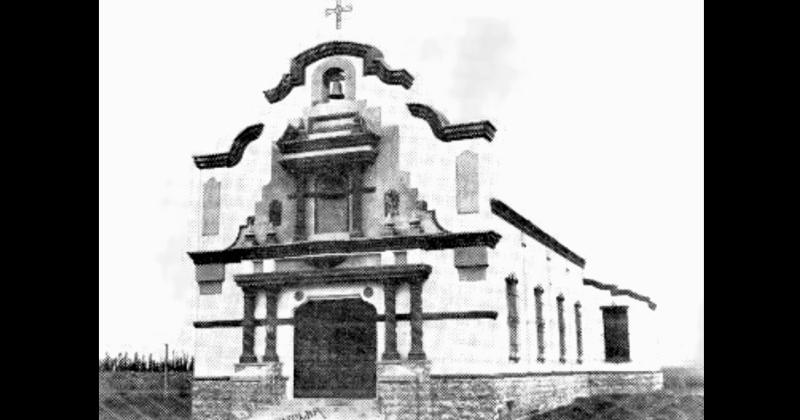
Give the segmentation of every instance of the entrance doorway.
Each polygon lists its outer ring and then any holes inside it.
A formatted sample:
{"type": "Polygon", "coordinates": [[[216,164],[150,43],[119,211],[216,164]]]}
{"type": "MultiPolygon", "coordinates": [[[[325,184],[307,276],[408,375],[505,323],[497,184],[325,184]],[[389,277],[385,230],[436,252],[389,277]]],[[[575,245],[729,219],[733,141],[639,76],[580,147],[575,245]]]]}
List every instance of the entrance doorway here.
{"type": "Polygon", "coordinates": [[[376,336],[376,310],[371,304],[357,299],[311,301],[304,304],[295,311],[294,336],[294,398],[376,398],[376,361],[377,357],[376,336]]]}

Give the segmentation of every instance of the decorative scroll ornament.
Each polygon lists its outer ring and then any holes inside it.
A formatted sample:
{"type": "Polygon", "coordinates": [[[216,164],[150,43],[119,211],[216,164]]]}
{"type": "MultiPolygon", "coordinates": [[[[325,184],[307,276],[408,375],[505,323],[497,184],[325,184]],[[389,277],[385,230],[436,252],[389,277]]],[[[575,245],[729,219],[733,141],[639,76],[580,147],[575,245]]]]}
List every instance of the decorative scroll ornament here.
{"type": "Polygon", "coordinates": [[[494,125],[489,120],[459,124],[450,124],[448,120],[444,115],[427,105],[416,103],[409,103],[407,106],[412,116],[425,120],[427,122],[435,136],[442,141],[447,142],[466,139],[483,138],[488,141],[492,141],[496,132],[494,125]]]}
{"type": "Polygon", "coordinates": [[[230,152],[205,155],[199,155],[193,157],[196,167],[200,169],[204,169],[224,167],[233,167],[239,163],[247,146],[258,138],[261,134],[265,125],[260,123],[245,128],[234,140],[229,151],[230,152]]]}
{"type": "Polygon", "coordinates": [[[396,70],[389,69],[384,61],[382,52],[373,46],[359,43],[344,41],[333,41],[320,44],[301,53],[292,59],[289,73],[284,74],[277,86],[263,92],[269,103],[275,103],[285,98],[294,87],[305,85],[305,71],[306,67],[319,60],[336,55],[347,55],[363,58],[363,76],[375,75],[383,82],[390,85],[400,85],[407,89],[411,87],[414,79],[409,72],[404,69],[396,70]]]}

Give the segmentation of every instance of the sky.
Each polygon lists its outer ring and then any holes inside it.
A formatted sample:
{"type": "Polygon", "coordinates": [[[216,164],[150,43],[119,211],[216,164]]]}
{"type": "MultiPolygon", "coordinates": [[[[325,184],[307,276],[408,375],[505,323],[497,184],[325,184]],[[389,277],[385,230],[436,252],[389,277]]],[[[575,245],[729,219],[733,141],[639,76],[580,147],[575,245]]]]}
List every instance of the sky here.
{"type": "Polygon", "coordinates": [[[100,2],[100,60],[99,193],[100,199],[99,352],[163,352],[164,342],[177,351],[192,351],[194,268],[187,254],[194,168],[191,155],[217,152],[245,127],[256,122],[285,125],[286,119],[276,121],[261,91],[275,86],[296,54],[323,41],[346,40],[374,45],[382,51],[390,68],[406,68],[415,78],[413,92],[456,122],[490,119],[498,129],[494,142],[495,157],[503,163],[498,196],[588,261],[584,276],[649,295],[658,305],[665,365],[702,361],[704,276],[703,231],[703,1],[579,0],[480,1],[464,0],[458,2],[342,0],[354,10],[343,15],[342,30],[336,30],[333,16],[325,17],[324,9],[335,6],[335,0],[273,1],[104,0],[100,2]]]}

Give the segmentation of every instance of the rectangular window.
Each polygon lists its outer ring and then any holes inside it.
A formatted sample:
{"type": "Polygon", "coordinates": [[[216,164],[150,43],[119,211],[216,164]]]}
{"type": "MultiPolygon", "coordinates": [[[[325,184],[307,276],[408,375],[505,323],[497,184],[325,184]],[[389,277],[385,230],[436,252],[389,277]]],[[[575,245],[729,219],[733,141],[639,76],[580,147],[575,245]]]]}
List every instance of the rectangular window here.
{"type": "Polygon", "coordinates": [[[542,364],[545,360],[545,351],[544,332],[545,325],[543,317],[543,304],[542,299],[543,289],[539,287],[534,288],[535,300],[536,322],[537,333],[538,349],[537,361],[542,364]]]}
{"type": "Polygon", "coordinates": [[[582,363],[583,350],[582,339],[582,334],[581,311],[581,306],[580,302],[575,302],[575,313],[576,333],[576,337],[577,363],[580,364],[582,363]]]}
{"type": "Polygon", "coordinates": [[[564,298],[561,294],[557,298],[558,323],[559,335],[560,356],[559,360],[561,364],[566,363],[566,349],[565,330],[564,307],[564,298]]]}
{"type": "Polygon", "coordinates": [[[513,362],[519,362],[518,347],[518,326],[519,320],[517,306],[517,286],[518,280],[512,275],[506,278],[508,307],[508,317],[509,333],[510,349],[509,360],[513,362]]]}
{"type": "Polygon", "coordinates": [[[628,328],[628,320],[627,307],[623,306],[611,306],[609,307],[602,307],[604,328],[605,349],[606,361],[614,363],[625,362],[630,361],[629,337],[628,328]]]}

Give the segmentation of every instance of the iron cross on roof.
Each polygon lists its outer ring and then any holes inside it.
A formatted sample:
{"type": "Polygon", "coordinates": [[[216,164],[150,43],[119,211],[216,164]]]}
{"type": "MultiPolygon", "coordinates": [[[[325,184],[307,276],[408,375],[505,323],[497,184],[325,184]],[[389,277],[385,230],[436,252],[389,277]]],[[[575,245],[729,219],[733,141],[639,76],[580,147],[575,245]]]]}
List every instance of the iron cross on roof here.
{"type": "Polygon", "coordinates": [[[345,8],[341,6],[341,0],[336,0],[336,8],[326,8],[326,16],[328,16],[332,13],[336,13],[336,30],[340,29],[341,25],[341,18],[343,12],[352,12],[352,6],[348,4],[345,8]]]}

